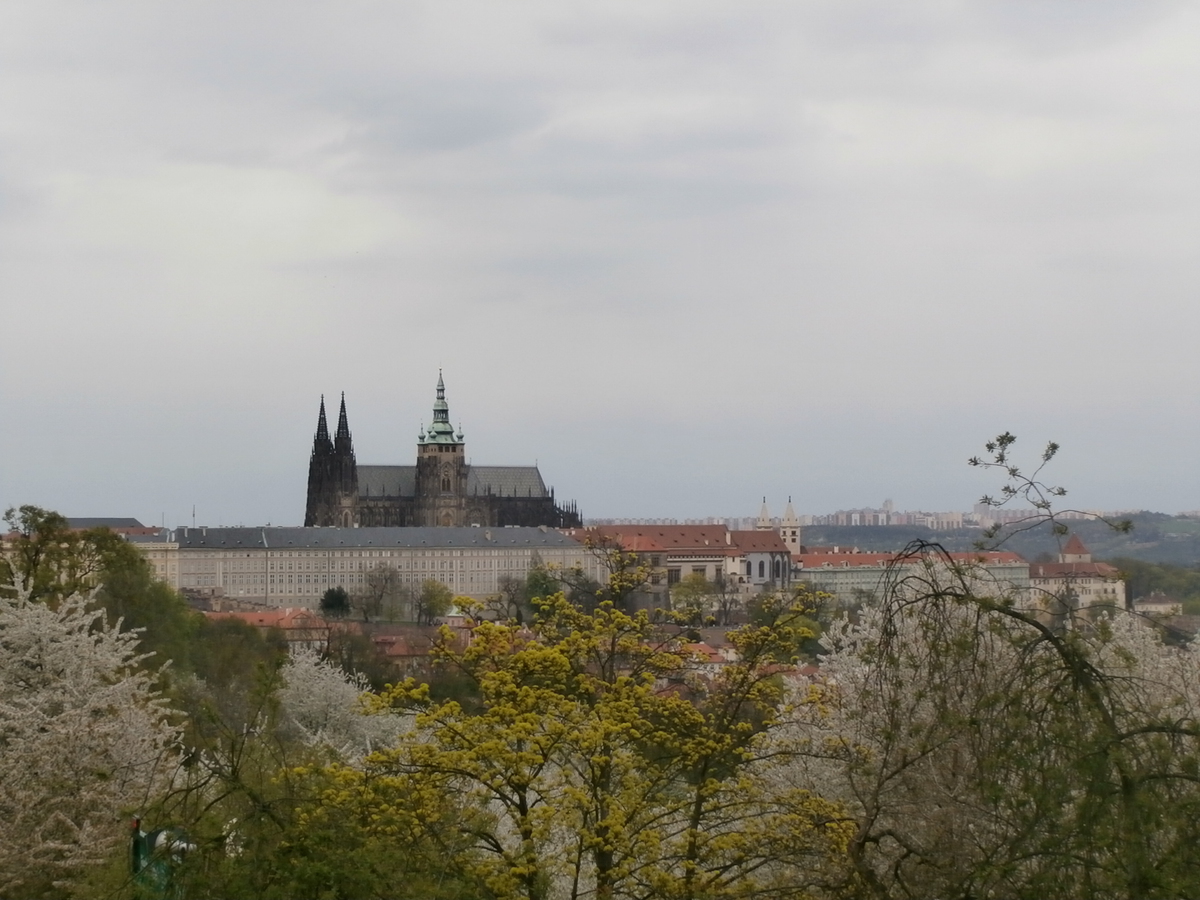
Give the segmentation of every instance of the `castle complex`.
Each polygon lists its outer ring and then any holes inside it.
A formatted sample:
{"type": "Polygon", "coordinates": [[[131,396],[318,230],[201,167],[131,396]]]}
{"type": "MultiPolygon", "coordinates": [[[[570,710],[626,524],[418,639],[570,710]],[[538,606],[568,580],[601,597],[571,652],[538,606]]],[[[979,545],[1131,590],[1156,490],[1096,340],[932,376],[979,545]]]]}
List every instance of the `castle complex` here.
{"type": "Polygon", "coordinates": [[[464,435],[451,426],[443,379],[439,373],[432,425],[418,435],[416,465],[357,465],[343,395],[336,432],[330,439],[323,397],[310,459],[305,526],[338,527],[419,526],[430,527],[484,526],[488,527],[521,526],[579,527],[582,521],[574,503],[558,506],[552,489],[548,490],[536,466],[477,466],[466,463],[464,435]]]}

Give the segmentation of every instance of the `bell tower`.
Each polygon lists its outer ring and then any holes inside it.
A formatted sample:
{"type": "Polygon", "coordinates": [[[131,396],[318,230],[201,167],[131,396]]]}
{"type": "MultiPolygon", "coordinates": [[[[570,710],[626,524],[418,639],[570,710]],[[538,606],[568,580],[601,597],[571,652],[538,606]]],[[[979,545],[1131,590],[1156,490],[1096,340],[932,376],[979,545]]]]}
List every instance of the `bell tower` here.
{"type": "Polygon", "coordinates": [[[456,432],[450,422],[442,374],[439,370],[432,422],[427,431],[423,427],[418,436],[416,485],[417,503],[417,523],[424,526],[452,527],[465,525],[467,472],[464,437],[461,431],[456,432]]]}

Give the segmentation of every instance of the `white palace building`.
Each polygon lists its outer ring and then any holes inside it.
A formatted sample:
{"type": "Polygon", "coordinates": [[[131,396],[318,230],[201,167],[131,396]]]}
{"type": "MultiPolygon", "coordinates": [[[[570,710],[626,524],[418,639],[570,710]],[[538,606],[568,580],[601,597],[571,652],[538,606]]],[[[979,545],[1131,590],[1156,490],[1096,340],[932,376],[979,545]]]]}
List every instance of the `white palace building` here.
{"type": "Polygon", "coordinates": [[[578,568],[598,582],[607,577],[596,557],[577,541],[559,531],[544,527],[412,527],[312,528],[288,527],[228,528],[195,527],[164,530],[154,535],[129,536],[129,540],[141,549],[159,577],[177,589],[197,589],[267,605],[316,607],[326,590],[339,585],[352,593],[362,586],[370,569],[383,566],[396,568],[403,586],[418,588],[425,579],[437,579],[459,595],[483,598],[496,593],[504,576],[524,578],[532,566],[540,563],[564,569],[578,568]]]}

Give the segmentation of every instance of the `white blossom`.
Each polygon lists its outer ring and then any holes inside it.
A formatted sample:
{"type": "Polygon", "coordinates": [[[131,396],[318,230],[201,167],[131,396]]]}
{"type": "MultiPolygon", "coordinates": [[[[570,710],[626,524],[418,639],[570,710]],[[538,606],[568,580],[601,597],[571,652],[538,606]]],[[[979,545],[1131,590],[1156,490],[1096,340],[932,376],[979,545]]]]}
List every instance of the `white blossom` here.
{"type": "Polygon", "coordinates": [[[316,651],[309,649],[294,650],[283,670],[284,685],[280,692],[281,708],[286,725],[294,729],[305,745],[326,747],[346,761],[355,762],[373,750],[392,745],[401,733],[411,727],[411,717],[389,712],[368,713],[360,699],[369,686],[365,677],[360,674],[351,675],[334,663],[322,660],[316,651]]]}
{"type": "Polygon", "coordinates": [[[38,884],[69,882],[82,868],[108,859],[128,834],[124,821],[159,792],[170,779],[178,735],[148,674],[138,669],[137,635],[105,623],[103,612],[89,608],[89,598],[72,595],[55,608],[29,600],[27,590],[19,589],[15,597],[0,597],[0,865],[0,896],[18,895],[38,884]]]}

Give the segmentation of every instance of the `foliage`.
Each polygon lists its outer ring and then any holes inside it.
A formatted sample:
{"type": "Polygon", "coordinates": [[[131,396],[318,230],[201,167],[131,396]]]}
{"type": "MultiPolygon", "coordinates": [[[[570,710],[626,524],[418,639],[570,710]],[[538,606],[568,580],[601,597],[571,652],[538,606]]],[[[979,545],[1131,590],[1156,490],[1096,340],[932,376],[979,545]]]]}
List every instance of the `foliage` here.
{"type": "Polygon", "coordinates": [[[326,590],[320,599],[319,609],[322,615],[331,618],[344,618],[349,615],[351,608],[350,595],[342,586],[336,586],[326,590]]]}
{"type": "Polygon", "coordinates": [[[389,682],[394,680],[394,671],[388,659],[368,634],[349,628],[332,628],[329,634],[325,652],[326,659],[337,664],[343,671],[353,676],[363,676],[371,690],[380,690],[389,682]]]}
{"type": "Polygon", "coordinates": [[[370,751],[393,744],[404,728],[403,718],[395,715],[368,715],[359,698],[370,687],[367,678],[361,674],[349,675],[335,663],[324,660],[314,649],[293,650],[282,672],[283,682],[279,695],[283,726],[306,746],[327,748],[338,760],[355,763],[370,751]]]}
{"type": "Polygon", "coordinates": [[[135,634],[117,631],[82,595],[60,597],[54,606],[34,601],[30,587],[18,587],[14,596],[0,597],[0,771],[4,780],[0,798],[0,896],[57,896],[72,882],[123,845],[126,833],[121,819],[167,786],[178,730],[168,722],[164,701],[154,690],[152,676],[141,669],[135,634]]]}
{"type": "Polygon", "coordinates": [[[784,645],[781,662],[789,662],[795,658],[814,664],[823,650],[820,641],[823,628],[818,617],[825,617],[829,595],[799,587],[787,591],[765,591],[753,596],[746,604],[747,616],[751,625],[762,627],[788,628],[787,635],[792,639],[784,645]]]}
{"type": "Polygon", "coordinates": [[[170,676],[191,669],[190,656],[202,624],[202,617],[190,610],[178,592],[157,579],[139,549],[105,527],[73,532],[66,518],[57,513],[28,505],[7,511],[5,520],[14,531],[7,560],[0,558],[0,593],[14,594],[18,587],[25,585],[29,598],[54,605],[74,593],[88,593],[94,606],[104,609],[110,623],[120,623],[121,629],[136,632],[144,655],[143,666],[170,676]]]}
{"type": "Polygon", "coordinates": [[[744,661],[705,682],[655,634],[645,613],[631,617],[606,601],[593,612],[579,610],[560,594],[547,599],[530,628],[484,621],[465,650],[456,648],[447,631],[436,652],[442,664],[462,670],[479,685],[480,709],[470,712],[454,701],[431,702],[427,687],[410,681],[386,691],[382,702],[418,710],[418,732],[394,750],[371,758],[369,771],[380,777],[417,779],[441,796],[462,797],[469,812],[455,827],[471,845],[461,864],[496,895],[533,898],[639,896],[685,897],[750,896],[769,885],[807,881],[841,837],[834,809],[806,791],[775,792],[748,775],[762,731],[772,720],[780,688],[765,667],[780,637],[771,627],[748,629],[735,636],[744,661]],[[789,857],[806,865],[784,865],[776,857],[784,834],[789,857]]]}
{"type": "Polygon", "coordinates": [[[1153,897],[1190,896],[1200,884],[1190,848],[1200,834],[1194,819],[1200,797],[1194,775],[1200,762],[1196,715],[1200,708],[1196,654],[1173,651],[1126,617],[1057,635],[1020,607],[1019,597],[990,595],[966,574],[944,564],[896,586],[887,607],[865,611],[860,623],[843,622],[828,635],[833,650],[823,661],[819,704],[800,704],[789,729],[797,757],[790,774],[801,784],[818,783],[852,812],[857,828],[849,849],[857,890],[866,896],[1153,897]]]}
{"type": "Polygon", "coordinates": [[[434,579],[426,579],[422,583],[416,602],[417,620],[419,624],[431,625],[440,617],[448,613],[453,606],[454,596],[449,587],[434,579]]]}
{"type": "Polygon", "coordinates": [[[628,612],[633,610],[635,596],[647,585],[652,571],[638,553],[625,550],[616,538],[598,531],[588,532],[583,541],[584,545],[598,561],[608,574],[605,584],[593,582],[578,571],[569,585],[573,588],[571,600],[588,611],[603,603],[611,603],[616,609],[628,612]]]}
{"type": "Polygon", "coordinates": [[[350,605],[361,612],[364,622],[385,619],[391,621],[408,618],[411,605],[410,593],[403,585],[399,571],[393,565],[379,565],[367,571],[363,586],[350,597],[350,605]]]}
{"type": "Polygon", "coordinates": [[[1111,561],[1121,572],[1129,587],[1132,597],[1136,599],[1154,592],[1160,592],[1182,602],[1187,613],[1200,614],[1200,567],[1187,567],[1160,563],[1156,564],[1129,558],[1116,558],[1111,561]]]}
{"type": "MultiPolygon", "coordinates": [[[[202,706],[205,726],[195,730],[186,775],[152,812],[155,819],[179,823],[199,847],[186,860],[178,879],[186,897],[250,896],[267,898],[316,897],[365,898],[458,896],[459,879],[437,847],[411,829],[414,799],[423,796],[418,786],[406,785],[402,795],[396,786],[364,781],[357,765],[373,746],[390,744],[406,728],[403,718],[392,714],[369,715],[359,698],[365,680],[352,677],[310,652],[300,652],[278,668],[258,666],[254,682],[244,685],[240,704],[202,706]]],[[[455,807],[451,799],[438,797],[441,814],[455,807]]]]}
{"type": "Polygon", "coordinates": [[[705,624],[705,618],[712,618],[715,624],[715,617],[711,617],[711,609],[717,586],[708,581],[702,573],[693,573],[683,577],[671,590],[670,595],[672,609],[676,614],[677,620],[693,626],[705,624]]]}

